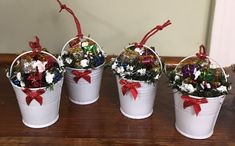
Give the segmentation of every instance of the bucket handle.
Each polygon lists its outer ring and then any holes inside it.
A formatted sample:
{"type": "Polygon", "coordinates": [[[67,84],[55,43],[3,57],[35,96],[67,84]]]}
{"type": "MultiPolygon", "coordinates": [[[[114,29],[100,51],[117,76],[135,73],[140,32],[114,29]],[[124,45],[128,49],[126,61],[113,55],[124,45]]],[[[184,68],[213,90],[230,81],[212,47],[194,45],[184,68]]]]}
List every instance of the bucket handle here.
{"type": "MultiPolygon", "coordinates": [[[[62,48],[61,53],[61,57],[63,55],[67,45],[72,41],[79,38],[80,37],[75,37],[73,38],[72,38],[66,42],[62,48]]],[[[100,50],[101,50],[102,54],[104,54],[104,52],[101,47],[96,41],[89,37],[84,36],[81,38],[84,38],[92,41],[97,45],[100,50]]]]}
{"type": "MultiPolygon", "coordinates": [[[[210,57],[208,56],[205,57],[210,60],[211,60],[219,66],[219,67],[222,71],[225,77],[225,80],[228,81],[228,76],[225,72],[224,68],[216,61],[210,57]]],[[[198,57],[196,55],[193,55],[189,56],[181,60],[176,66],[174,70],[175,71],[176,71],[180,64],[186,60],[193,57],[198,57]]]]}
{"type": "MultiPolygon", "coordinates": [[[[11,65],[8,74],[7,72],[7,77],[10,78],[11,76],[13,67],[15,63],[18,59],[24,55],[34,52],[32,51],[27,51],[21,54],[15,58],[11,65]]],[[[52,57],[56,60],[60,67],[61,67],[59,63],[58,62],[57,58],[51,54],[47,52],[43,51],[40,51],[40,53],[43,53],[48,55],[52,57]]]]}

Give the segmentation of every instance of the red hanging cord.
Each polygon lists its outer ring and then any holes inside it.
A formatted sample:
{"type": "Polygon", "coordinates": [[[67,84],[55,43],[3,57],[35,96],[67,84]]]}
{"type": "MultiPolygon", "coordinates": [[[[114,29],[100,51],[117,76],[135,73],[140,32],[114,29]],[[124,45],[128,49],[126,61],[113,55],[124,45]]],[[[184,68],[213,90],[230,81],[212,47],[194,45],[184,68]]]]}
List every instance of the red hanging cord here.
{"type": "Polygon", "coordinates": [[[63,4],[58,0],[57,1],[59,4],[61,8],[59,12],[60,12],[64,9],[68,11],[73,17],[76,25],[77,31],[77,37],[82,38],[83,36],[82,31],[81,33],[81,28],[80,23],[78,19],[72,10],[69,8],[64,4],[63,4]]]}
{"type": "Polygon", "coordinates": [[[163,25],[158,25],[149,31],[143,38],[138,45],[137,43],[136,46],[141,47],[147,42],[147,40],[160,30],[161,30],[171,24],[170,20],[166,21],[163,25]]]}
{"type": "Polygon", "coordinates": [[[29,43],[29,47],[30,46],[32,50],[34,55],[40,53],[42,49],[42,48],[39,41],[40,41],[37,35],[36,37],[36,41],[34,42],[30,41],[29,43]]]}

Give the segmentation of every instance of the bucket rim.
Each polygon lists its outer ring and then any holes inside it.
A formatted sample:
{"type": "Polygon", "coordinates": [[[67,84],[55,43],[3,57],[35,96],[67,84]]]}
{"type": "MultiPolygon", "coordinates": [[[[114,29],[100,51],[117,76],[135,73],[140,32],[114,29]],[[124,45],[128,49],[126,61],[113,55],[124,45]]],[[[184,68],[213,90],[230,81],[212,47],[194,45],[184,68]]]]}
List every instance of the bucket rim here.
{"type": "Polygon", "coordinates": [[[159,81],[157,80],[154,81],[156,82],[152,82],[142,81],[136,80],[128,79],[124,77],[119,77],[121,76],[116,75],[116,78],[121,79],[123,79],[134,82],[139,82],[145,84],[155,84],[159,81]]]}
{"type": "Polygon", "coordinates": [[[71,67],[65,67],[65,69],[75,70],[79,70],[83,71],[88,70],[96,70],[101,68],[105,65],[105,61],[104,63],[94,68],[80,69],[75,68],[71,67]]]}
{"type": "MultiPolygon", "coordinates": [[[[224,95],[221,95],[213,97],[203,97],[191,95],[187,95],[190,96],[191,98],[200,99],[204,98],[209,99],[222,98],[224,98],[226,97],[226,94],[222,94],[224,95]]],[[[180,90],[174,89],[173,90],[174,95],[176,92],[177,92],[183,95],[182,92],[178,91],[180,90]]]]}
{"type": "MultiPolygon", "coordinates": [[[[23,90],[21,89],[29,89],[35,91],[33,90],[46,89],[44,90],[49,89],[47,88],[51,86],[44,87],[32,88],[30,88],[20,87],[14,84],[11,79],[9,79],[11,84],[12,84],[13,87],[23,90]]],[[[58,85],[61,81],[63,84],[64,77],[64,75],[59,81],[54,84],[53,83],[53,88],[58,82],[58,85]]]]}

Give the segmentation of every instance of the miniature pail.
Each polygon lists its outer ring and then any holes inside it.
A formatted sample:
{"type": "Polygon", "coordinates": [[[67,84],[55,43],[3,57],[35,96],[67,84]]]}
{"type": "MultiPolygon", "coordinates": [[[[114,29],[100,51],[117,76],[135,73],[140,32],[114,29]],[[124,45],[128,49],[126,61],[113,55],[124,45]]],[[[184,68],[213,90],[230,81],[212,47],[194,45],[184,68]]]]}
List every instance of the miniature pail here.
{"type": "MultiPolygon", "coordinates": [[[[200,104],[201,110],[197,116],[192,105],[184,109],[183,106],[184,100],[180,97],[183,95],[179,92],[175,92],[174,94],[175,110],[175,115],[176,121],[175,126],[177,130],[178,131],[183,135],[190,138],[195,139],[205,139],[211,136],[213,133],[214,128],[220,109],[225,97],[225,95],[220,96],[218,97],[214,97],[206,98],[208,102],[209,103],[200,104]]],[[[199,99],[199,97],[197,97],[189,96],[193,98],[199,99]]]]}
{"type": "Polygon", "coordinates": [[[77,71],[82,73],[86,71],[87,70],[81,69],[66,68],[65,79],[69,96],[69,98],[73,103],[78,104],[84,105],[93,103],[98,100],[102,77],[103,67],[103,65],[100,66],[94,69],[89,69],[90,73],[86,75],[88,75],[90,79],[90,82],[86,80],[87,79],[81,77],[77,82],[75,79],[76,77],[73,73],[72,75],[72,71],[77,71]]]}
{"type": "Polygon", "coordinates": [[[140,84],[140,87],[137,87],[136,89],[138,93],[136,99],[134,99],[132,94],[130,90],[126,92],[125,96],[122,91],[122,85],[120,84],[120,80],[123,78],[116,77],[118,89],[120,104],[120,109],[123,115],[129,118],[136,119],[143,119],[148,117],[152,115],[153,111],[154,101],[155,103],[156,90],[157,86],[152,83],[148,83],[141,81],[136,81],[125,79],[123,79],[130,83],[134,83],[135,82],[140,84]]]}
{"type": "MultiPolygon", "coordinates": [[[[13,62],[7,75],[14,90],[16,95],[22,117],[22,120],[25,125],[32,128],[41,128],[49,126],[53,124],[58,120],[59,116],[59,109],[60,105],[61,93],[63,82],[63,78],[62,76],[61,80],[56,83],[50,88],[51,87],[30,88],[26,88],[20,87],[14,84],[10,78],[11,76],[12,69],[14,64],[20,57],[24,55],[32,52],[33,51],[30,51],[23,53],[16,58],[13,62]],[[34,94],[34,95],[38,93],[36,92],[41,90],[43,90],[44,91],[36,96],[38,97],[30,97],[32,98],[30,102],[28,104],[27,102],[27,98],[34,94]],[[42,99],[42,103],[39,102],[35,99],[40,96],[42,99]]],[[[40,52],[49,55],[55,59],[56,60],[54,56],[47,52],[42,51],[40,52]]]]}
{"type": "MultiPolygon", "coordinates": [[[[66,69],[65,76],[65,80],[67,87],[69,97],[70,101],[71,101],[76,104],[85,105],[93,103],[98,100],[102,77],[103,70],[104,66],[104,62],[103,64],[99,66],[94,68],[84,69],[79,69],[68,67],[64,68],[66,69]],[[78,74],[84,74],[79,76],[75,75],[78,74]],[[76,72],[75,74],[72,72],[76,72]]],[[[63,56],[64,51],[68,48],[70,42],[71,42],[77,39],[77,37],[75,37],[66,42],[62,49],[61,53],[63,56]]],[[[96,44],[97,44],[98,48],[104,53],[104,52],[100,46],[96,41],[89,37],[83,36],[83,38],[90,40],[96,44]]]]}
{"type": "Polygon", "coordinates": [[[42,94],[43,102],[41,106],[36,100],[32,100],[30,104],[28,105],[27,105],[26,101],[26,97],[27,95],[21,90],[24,89],[15,85],[11,82],[11,83],[13,87],[17,98],[21,113],[22,117],[22,120],[25,125],[32,128],[41,128],[49,126],[53,124],[58,120],[59,116],[59,108],[60,104],[61,92],[63,81],[62,79],[53,86],[53,91],[52,89],[43,87],[44,88],[28,88],[33,92],[42,89],[46,91],[42,94]]]}

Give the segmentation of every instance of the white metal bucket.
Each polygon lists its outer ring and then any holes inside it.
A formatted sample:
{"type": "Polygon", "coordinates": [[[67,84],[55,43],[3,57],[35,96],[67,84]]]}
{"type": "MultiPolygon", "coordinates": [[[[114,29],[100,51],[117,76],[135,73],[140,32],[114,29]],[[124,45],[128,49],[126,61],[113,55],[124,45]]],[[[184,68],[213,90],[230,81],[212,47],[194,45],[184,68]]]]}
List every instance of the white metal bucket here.
{"type": "MultiPolygon", "coordinates": [[[[91,83],[90,83],[83,79],[84,78],[79,79],[77,83],[74,80],[74,76],[71,72],[74,70],[81,72],[84,72],[86,69],[76,69],[74,68],[68,67],[64,68],[66,69],[65,76],[65,80],[67,87],[70,101],[76,104],[85,105],[93,103],[97,101],[99,97],[99,94],[102,77],[104,62],[103,64],[93,69],[93,68],[88,69],[86,70],[90,70],[92,72],[88,75],[91,77],[91,83]]],[[[65,43],[63,47],[61,53],[61,57],[64,53],[64,49],[65,51],[68,47],[68,44],[72,41],[78,38],[76,36],[65,43]]],[[[84,36],[82,37],[90,40],[96,43],[99,49],[104,53],[104,52],[100,46],[96,41],[89,37],[84,36]]]]}
{"type": "Polygon", "coordinates": [[[225,97],[225,95],[224,95],[217,97],[206,98],[208,102],[204,104],[200,104],[201,110],[197,117],[196,115],[193,106],[190,106],[184,109],[183,106],[184,100],[180,97],[183,95],[179,92],[175,92],[174,94],[175,110],[175,115],[176,121],[175,126],[177,130],[178,131],[183,135],[190,138],[195,139],[205,139],[209,137],[213,134],[214,127],[219,113],[220,109],[225,97]]]}
{"type": "Polygon", "coordinates": [[[10,81],[12,85],[15,92],[20,109],[22,117],[22,120],[25,125],[32,128],[41,128],[49,126],[53,124],[58,120],[59,116],[59,110],[61,94],[61,91],[63,83],[63,79],[62,79],[54,85],[52,90],[48,88],[42,87],[44,88],[28,88],[32,91],[35,91],[39,89],[44,89],[45,93],[41,95],[43,99],[43,102],[41,106],[36,100],[32,100],[30,104],[28,105],[27,105],[26,101],[26,97],[27,95],[21,90],[24,89],[15,85],[10,81]]]}
{"type": "MultiPolygon", "coordinates": [[[[32,128],[42,128],[47,127],[53,124],[58,120],[59,116],[59,109],[60,103],[61,93],[63,82],[63,78],[62,76],[61,80],[54,84],[52,89],[46,87],[34,88],[27,88],[28,89],[32,92],[36,92],[38,90],[43,89],[45,92],[39,96],[43,97],[42,98],[42,104],[41,104],[34,99],[28,105],[26,100],[27,94],[22,91],[25,89],[27,89],[16,85],[11,81],[10,76],[11,78],[12,69],[14,64],[20,57],[24,55],[32,52],[33,51],[28,51],[21,54],[17,57],[15,59],[12,63],[9,72],[8,71],[7,76],[9,79],[10,83],[11,83],[16,95],[22,117],[22,120],[25,125],[32,128]]],[[[48,55],[54,58],[58,63],[58,60],[51,54],[47,52],[43,51],[40,52],[48,55]]]]}
{"type": "Polygon", "coordinates": [[[129,82],[139,82],[141,86],[140,88],[136,88],[138,92],[138,94],[136,99],[135,101],[131,93],[132,92],[128,92],[124,95],[123,96],[122,89],[122,85],[119,83],[122,78],[116,77],[117,84],[118,88],[120,104],[120,109],[123,115],[129,118],[134,119],[143,119],[148,117],[152,115],[153,111],[153,108],[156,94],[156,90],[157,86],[152,83],[146,83],[142,81],[136,81],[125,79],[126,80],[129,82]]]}
{"type": "Polygon", "coordinates": [[[98,100],[101,83],[102,76],[103,70],[103,65],[102,65],[97,68],[93,69],[90,69],[91,73],[89,75],[91,79],[91,83],[82,78],[79,79],[77,83],[74,80],[74,76],[71,72],[73,71],[71,70],[76,70],[82,72],[86,71],[83,69],[75,69],[67,67],[66,70],[65,77],[65,81],[67,86],[69,97],[69,98],[73,103],[83,105],[89,104],[93,103],[98,100]]]}
{"type": "MultiPolygon", "coordinates": [[[[214,127],[221,107],[223,103],[225,96],[226,95],[222,95],[217,97],[208,97],[206,98],[208,102],[209,103],[200,104],[201,110],[197,117],[196,115],[193,106],[190,106],[184,109],[183,106],[184,100],[181,98],[182,94],[175,89],[172,91],[174,92],[175,110],[176,123],[175,124],[177,131],[178,131],[183,135],[190,138],[195,139],[205,139],[209,137],[213,134],[214,127]]],[[[213,66],[221,68],[221,70],[225,77],[226,81],[227,81],[228,76],[225,72],[224,68],[217,62],[213,59],[208,56],[205,57],[210,60],[211,64],[213,64],[213,66]]],[[[175,69],[175,71],[178,69],[179,65],[187,60],[197,56],[196,55],[192,55],[185,58],[178,63],[175,69]]],[[[191,96],[190,97],[199,99],[202,97],[197,97],[191,96]]]]}

